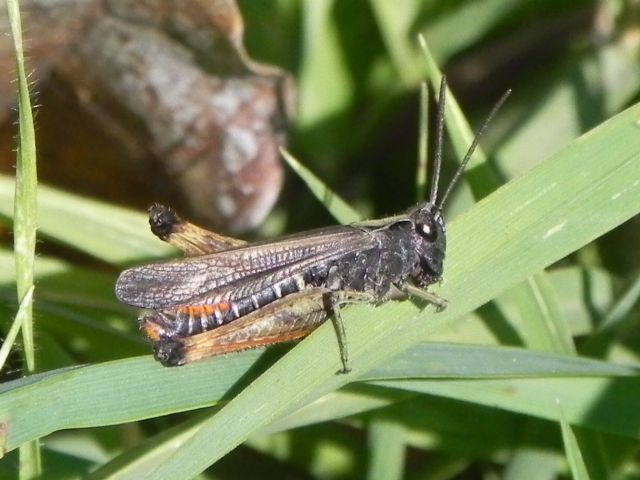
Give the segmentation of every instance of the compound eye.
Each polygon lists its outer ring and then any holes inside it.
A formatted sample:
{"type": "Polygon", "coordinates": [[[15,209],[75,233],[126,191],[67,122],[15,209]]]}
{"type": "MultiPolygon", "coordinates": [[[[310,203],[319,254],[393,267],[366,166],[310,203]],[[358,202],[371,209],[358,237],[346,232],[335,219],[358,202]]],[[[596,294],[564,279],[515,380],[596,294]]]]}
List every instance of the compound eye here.
{"type": "Polygon", "coordinates": [[[429,241],[433,241],[436,239],[437,233],[434,223],[416,223],[416,229],[419,235],[429,241]]]}

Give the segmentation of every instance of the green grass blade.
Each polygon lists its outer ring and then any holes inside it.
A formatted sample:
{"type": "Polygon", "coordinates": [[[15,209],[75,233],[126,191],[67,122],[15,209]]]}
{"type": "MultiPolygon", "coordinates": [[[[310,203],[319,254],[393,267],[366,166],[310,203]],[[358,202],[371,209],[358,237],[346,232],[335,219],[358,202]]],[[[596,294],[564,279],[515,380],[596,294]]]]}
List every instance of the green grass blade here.
{"type": "MultiPolygon", "coordinates": [[[[16,58],[16,66],[18,87],[19,133],[18,159],[16,167],[14,215],[14,251],[16,262],[16,278],[18,301],[21,303],[33,285],[33,268],[35,253],[37,218],[37,179],[35,133],[31,103],[25,70],[19,6],[17,1],[9,1],[7,4],[16,58]]],[[[30,372],[35,370],[33,335],[33,329],[30,304],[23,304],[25,317],[22,330],[27,368],[30,372]]]]}
{"type": "MultiPolygon", "coordinates": [[[[353,98],[353,84],[344,53],[340,47],[340,37],[339,26],[332,16],[335,0],[320,0],[314,2],[310,2],[302,12],[304,16],[303,20],[305,36],[303,40],[304,51],[302,55],[302,62],[299,68],[298,84],[299,106],[297,114],[297,124],[302,129],[312,126],[345,110],[353,98]]],[[[324,138],[324,143],[328,144],[327,148],[331,149],[331,139],[324,138]]]]}
{"type": "Polygon", "coordinates": [[[404,429],[401,424],[383,419],[373,419],[368,429],[370,453],[369,464],[367,475],[367,480],[385,480],[402,479],[403,475],[405,455],[404,429]]]}
{"type": "Polygon", "coordinates": [[[640,376],[640,368],[596,360],[554,353],[540,352],[517,348],[438,343],[423,343],[415,346],[401,353],[386,363],[363,374],[359,379],[363,380],[429,378],[457,379],[472,378],[570,377],[581,377],[600,376],[605,377],[628,376],[640,376]]]}
{"type": "MultiPolygon", "coordinates": [[[[313,404],[307,406],[281,422],[277,422],[256,434],[260,436],[286,431],[296,427],[309,425],[344,417],[388,405],[392,402],[406,399],[409,395],[403,392],[396,392],[380,394],[371,393],[362,388],[357,392],[333,392],[322,399],[323,408],[319,409],[313,404]]],[[[177,448],[205,421],[210,414],[205,414],[196,417],[178,426],[163,432],[106,464],[98,470],[91,476],[91,480],[125,478],[137,478],[151,468],[169,452],[177,448]]]]}
{"type": "Polygon", "coordinates": [[[167,455],[180,448],[183,442],[191,436],[212,413],[208,413],[203,415],[199,415],[177,426],[166,430],[133,449],[129,449],[121,455],[103,465],[88,476],[89,480],[122,480],[142,478],[149,469],[149,465],[152,465],[167,455]]]}
{"type": "Polygon", "coordinates": [[[283,157],[288,164],[294,171],[307,185],[309,189],[314,195],[327,209],[336,220],[342,224],[347,224],[362,220],[362,216],[338,195],[330,189],[316,176],[287,151],[282,147],[280,151],[283,157]]]}
{"type": "Polygon", "coordinates": [[[0,390],[0,421],[10,426],[6,448],[10,450],[32,439],[63,429],[115,424],[213,405],[238,384],[239,379],[251,369],[261,369],[258,360],[263,351],[251,351],[240,355],[224,357],[213,363],[201,362],[185,368],[175,369],[164,368],[149,356],[134,358],[91,366],[58,370],[3,384],[0,390]],[[35,404],[34,398],[45,399],[48,408],[42,408],[43,403],[35,404]],[[52,408],[56,410],[56,415],[51,415],[52,408]]]}
{"type": "Polygon", "coordinates": [[[606,316],[599,327],[599,331],[603,332],[611,330],[617,327],[625,320],[629,318],[630,314],[640,298],[640,274],[638,274],[635,279],[606,316]]]}
{"type": "Polygon", "coordinates": [[[33,285],[27,292],[20,304],[19,309],[9,330],[6,335],[0,348],[0,372],[3,368],[7,358],[24,322],[25,322],[28,316],[27,307],[32,305],[32,300],[34,288],[33,285]]]}
{"type": "Polygon", "coordinates": [[[515,300],[516,307],[519,311],[517,328],[521,332],[525,344],[530,348],[562,353],[575,353],[575,347],[569,330],[561,314],[559,305],[546,274],[539,273],[529,278],[526,283],[515,287],[511,292],[515,300]]]}
{"type": "MultiPolygon", "coordinates": [[[[40,185],[38,194],[39,200],[39,232],[54,241],[81,251],[106,262],[121,265],[145,258],[156,258],[174,253],[176,250],[154,237],[149,228],[146,212],[135,212],[103,202],[59,190],[51,187],[40,185]]],[[[10,220],[13,201],[11,196],[12,186],[12,178],[0,174],[0,217],[10,220]]]]}
{"type": "Polygon", "coordinates": [[[574,480],[588,480],[590,479],[585,462],[576,437],[562,410],[562,408],[559,404],[560,418],[560,422],[562,437],[569,466],[574,480]]]}
{"type": "MultiPolygon", "coordinates": [[[[19,134],[18,159],[16,165],[14,219],[14,249],[16,269],[16,284],[18,300],[20,306],[21,320],[14,322],[22,327],[23,348],[27,372],[35,371],[35,350],[32,311],[33,287],[37,216],[37,179],[35,133],[32,109],[25,66],[19,3],[15,0],[7,1],[8,15],[16,58],[16,68],[18,88],[19,134]]],[[[34,441],[21,447],[20,456],[20,479],[30,479],[39,476],[42,470],[38,439],[34,441]]]]}
{"type": "Polygon", "coordinates": [[[484,405],[554,421],[557,421],[557,401],[561,402],[564,407],[567,418],[571,424],[584,426],[602,432],[638,439],[640,420],[635,403],[628,400],[640,396],[640,379],[636,377],[621,377],[616,379],[604,378],[542,378],[532,379],[520,378],[489,380],[461,380],[445,382],[435,380],[397,381],[389,381],[375,382],[375,385],[440,396],[484,405]]]}
{"type": "Polygon", "coordinates": [[[523,3],[527,3],[522,0],[482,0],[462,3],[440,15],[427,23],[426,27],[421,29],[429,38],[434,51],[438,52],[440,63],[454,55],[475,42],[480,42],[482,38],[487,36],[498,25],[503,25],[523,3]]]}
{"type": "MultiPolygon", "coordinates": [[[[256,350],[194,363],[184,368],[172,369],[163,368],[149,356],[103,363],[98,365],[53,371],[4,384],[0,390],[0,420],[12,426],[7,445],[9,450],[31,439],[64,429],[123,423],[213,405],[229,393],[239,379],[260,368],[259,360],[264,352],[256,350]],[[46,399],[46,408],[29,400],[36,397],[46,399]],[[54,416],[47,414],[54,407],[58,413],[54,416]]],[[[349,376],[344,381],[367,380],[417,379],[522,378],[553,378],[626,377],[638,375],[638,369],[601,361],[520,349],[448,344],[420,344],[409,349],[357,378],[349,376]]],[[[364,398],[361,402],[368,409],[384,405],[385,400],[364,398]]],[[[593,398],[586,395],[580,406],[587,404],[593,398]]],[[[357,402],[351,400],[348,407],[352,413],[357,402]]],[[[639,413],[629,416],[629,423],[633,423],[639,413]]],[[[307,421],[320,421],[311,416],[307,421]]]]}
{"type": "Polygon", "coordinates": [[[405,87],[413,87],[419,82],[423,75],[424,66],[416,61],[415,46],[409,34],[413,26],[412,23],[420,7],[420,3],[411,1],[398,3],[393,3],[382,0],[370,0],[369,3],[374,15],[391,62],[397,75],[405,87]]]}

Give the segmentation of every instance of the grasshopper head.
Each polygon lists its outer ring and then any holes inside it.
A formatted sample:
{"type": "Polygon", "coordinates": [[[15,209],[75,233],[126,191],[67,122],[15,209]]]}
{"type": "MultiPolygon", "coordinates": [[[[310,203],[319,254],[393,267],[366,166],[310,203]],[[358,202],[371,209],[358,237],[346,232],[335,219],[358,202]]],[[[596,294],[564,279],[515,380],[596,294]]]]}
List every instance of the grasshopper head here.
{"type": "Polygon", "coordinates": [[[412,278],[418,286],[425,287],[439,281],[442,276],[446,245],[445,230],[445,224],[440,207],[430,202],[418,206],[409,214],[414,227],[414,243],[418,261],[411,275],[412,278]]]}

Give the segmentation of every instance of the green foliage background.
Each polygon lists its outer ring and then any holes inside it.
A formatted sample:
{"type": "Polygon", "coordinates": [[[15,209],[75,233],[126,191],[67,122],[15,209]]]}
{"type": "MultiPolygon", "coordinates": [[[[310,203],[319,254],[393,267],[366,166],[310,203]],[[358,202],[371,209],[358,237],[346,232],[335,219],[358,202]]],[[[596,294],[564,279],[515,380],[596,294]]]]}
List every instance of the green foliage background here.
{"type": "MultiPolygon", "coordinates": [[[[640,90],[638,15],[634,2],[414,1],[241,1],[247,25],[247,47],[255,58],[287,68],[299,83],[299,104],[290,151],[366,217],[393,213],[414,202],[419,81],[437,82],[437,71],[420,50],[416,36],[422,32],[437,63],[448,73],[452,89],[475,125],[506,87],[515,92],[482,143],[489,160],[477,156],[447,212],[449,245],[444,282],[435,289],[451,303],[447,311],[437,314],[407,302],[349,308],[344,312],[354,373],[338,376],[339,358],[331,325],[325,325],[300,344],[215,358],[177,369],[165,369],[153,361],[135,323],[135,312],[116,303],[112,289],[118,270],[128,264],[177,255],[149,234],[145,215],[45,187],[38,186],[39,234],[41,241],[61,244],[100,260],[103,267],[83,268],[64,257],[38,256],[35,263],[35,333],[37,373],[0,385],[0,441],[7,455],[0,463],[1,475],[15,476],[20,461],[23,479],[37,471],[38,456],[16,448],[39,439],[45,478],[219,478],[509,478],[637,478],[640,423],[638,363],[639,226],[640,198],[640,107],[633,106],[640,90]]],[[[304,186],[313,179],[303,174],[301,180],[291,175],[279,207],[265,227],[264,235],[331,223],[331,218],[304,186]]],[[[0,249],[0,316],[9,328],[17,310],[13,251],[0,249]]],[[[452,147],[447,154],[449,173],[468,145],[467,123],[451,103],[447,118],[452,147]]],[[[14,178],[0,177],[0,216],[12,226],[14,178]]]]}

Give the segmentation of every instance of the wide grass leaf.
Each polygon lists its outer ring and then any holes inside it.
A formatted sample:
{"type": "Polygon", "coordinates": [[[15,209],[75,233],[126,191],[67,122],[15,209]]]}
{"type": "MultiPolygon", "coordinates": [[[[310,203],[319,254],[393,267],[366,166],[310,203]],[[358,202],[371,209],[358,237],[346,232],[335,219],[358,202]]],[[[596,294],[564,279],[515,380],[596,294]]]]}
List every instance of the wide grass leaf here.
{"type": "MultiPolygon", "coordinates": [[[[263,369],[268,358],[263,358],[260,349],[249,352],[206,360],[178,369],[165,369],[150,358],[134,358],[88,366],[54,371],[3,384],[0,390],[0,411],[4,413],[3,420],[13,425],[6,448],[11,449],[29,439],[45,435],[54,431],[82,426],[87,427],[122,423],[216,404],[227,397],[263,369]],[[37,395],[52,403],[50,408],[42,409],[40,403],[32,404],[27,400],[37,395]],[[52,407],[56,409],[57,415],[49,415],[52,407]]],[[[387,363],[351,380],[439,379],[573,377],[625,377],[637,375],[639,369],[594,360],[535,352],[520,349],[448,344],[420,344],[402,352],[387,363]]],[[[308,423],[341,417],[343,409],[332,405],[326,406],[331,413],[328,419],[322,408],[315,407],[316,417],[307,418],[308,423]]],[[[385,403],[380,399],[373,402],[365,397],[359,407],[350,402],[348,410],[376,408],[385,403]]],[[[403,388],[411,389],[412,383],[408,382],[403,388]]]]}

